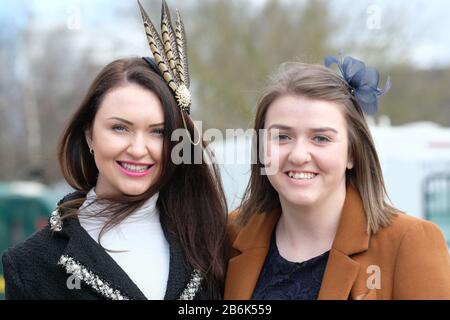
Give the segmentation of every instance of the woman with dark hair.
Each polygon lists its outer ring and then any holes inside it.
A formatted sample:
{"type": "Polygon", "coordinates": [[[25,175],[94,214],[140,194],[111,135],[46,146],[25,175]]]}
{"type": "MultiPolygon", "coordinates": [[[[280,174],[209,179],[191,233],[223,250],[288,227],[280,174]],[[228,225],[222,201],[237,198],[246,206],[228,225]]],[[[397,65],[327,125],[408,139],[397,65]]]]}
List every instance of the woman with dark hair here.
{"type": "Polygon", "coordinates": [[[405,215],[387,203],[387,196],[380,164],[372,137],[363,113],[373,114],[377,107],[377,97],[386,91],[378,88],[378,72],[355,59],[346,57],[343,63],[333,56],[326,59],[327,66],[334,62],[339,65],[340,75],[325,66],[297,63],[284,63],[271,78],[258,104],[254,129],[266,131],[266,135],[256,135],[254,155],[264,154],[264,158],[252,164],[251,177],[241,207],[231,217],[230,229],[233,242],[233,257],[229,260],[224,299],[450,299],[450,257],[443,234],[433,223],[405,215]]]}
{"type": "MultiPolygon", "coordinates": [[[[91,85],[84,100],[69,122],[59,145],[59,160],[65,180],[77,191],[65,197],[53,213],[48,226],[14,248],[7,251],[3,257],[7,299],[221,299],[226,265],[226,250],[228,243],[226,236],[226,204],[220,180],[215,168],[204,161],[193,165],[194,155],[199,153],[204,157],[208,157],[208,150],[202,140],[193,141],[195,126],[189,115],[189,83],[185,57],[181,51],[174,58],[181,69],[167,71],[171,66],[160,61],[168,48],[161,48],[160,52],[153,51],[156,61],[149,58],[131,58],[114,61],[105,67],[91,85]],[[176,130],[181,130],[183,152],[190,154],[179,164],[175,164],[173,151],[178,142],[170,138],[176,130]]],[[[149,40],[156,40],[149,30],[151,23],[141,7],[149,40]]],[[[164,2],[163,17],[167,17],[168,10],[164,2]]]]}

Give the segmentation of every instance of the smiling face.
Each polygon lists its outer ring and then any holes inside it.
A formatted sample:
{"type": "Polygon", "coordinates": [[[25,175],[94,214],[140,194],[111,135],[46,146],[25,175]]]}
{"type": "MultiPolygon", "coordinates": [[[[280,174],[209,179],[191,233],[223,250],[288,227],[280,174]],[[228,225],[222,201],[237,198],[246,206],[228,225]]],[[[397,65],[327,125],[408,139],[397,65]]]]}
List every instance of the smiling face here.
{"type": "Polygon", "coordinates": [[[348,137],[346,123],[341,106],[333,102],[309,99],[301,96],[286,95],[278,98],[270,105],[266,115],[264,127],[269,132],[266,147],[268,155],[268,169],[272,174],[268,174],[268,179],[279,195],[281,203],[296,207],[311,207],[321,204],[338,192],[345,190],[345,171],[354,167],[348,155],[348,137]]]}
{"type": "Polygon", "coordinates": [[[163,146],[164,114],[162,105],[155,93],[135,84],[127,84],[112,90],[106,94],[95,117],[91,131],[85,133],[89,146],[93,147],[95,161],[99,174],[95,190],[98,195],[114,195],[118,194],[139,195],[145,192],[156,180],[160,171],[163,146]]]}

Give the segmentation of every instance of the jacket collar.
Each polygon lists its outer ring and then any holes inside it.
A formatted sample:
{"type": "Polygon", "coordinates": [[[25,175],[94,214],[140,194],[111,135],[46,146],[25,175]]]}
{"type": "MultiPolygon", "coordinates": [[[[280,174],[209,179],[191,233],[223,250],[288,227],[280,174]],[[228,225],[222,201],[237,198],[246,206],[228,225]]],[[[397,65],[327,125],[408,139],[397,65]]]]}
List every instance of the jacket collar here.
{"type": "MultiPolygon", "coordinates": [[[[91,273],[90,276],[97,277],[96,281],[100,280],[102,284],[107,284],[112,289],[123,296],[124,299],[141,300],[147,299],[143,294],[129,277],[121,268],[94,239],[92,239],[86,231],[80,225],[78,219],[69,219],[64,221],[63,231],[68,237],[68,242],[66,247],[61,256],[72,259],[82,268],[91,273]]],[[[114,299],[114,297],[106,296],[100,291],[95,288],[95,284],[89,282],[86,278],[82,279],[83,282],[92,288],[98,293],[106,298],[110,298],[114,299]]],[[[73,273],[69,271],[66,267],[66,272],[73,273]]]]}
{"type": "MultiPolygon", "coordinates": [[[[67,245],[64,250],[58,263],[69,273],[74,274],[95,291],[104,298],[113,299],[117,299],[146,300],[145,296],[141,291],[125,272],[105,250],[93,239],[89,235],[81,226],[77,218],[70,218],[63,221],[60,220],[59,211],[57,208],[52,214],[50,221],[50,225],[59,236],[64,237],[68,239],[67,245]],[[52,217],[56,223],[52,223],[52,217]],[[79,273],[77,270],[85,271],[79,273]]],[[[199,288],[202,279],[198,271],[194,270],[186,263],[182,249],[176,237],[167,231],[163,225],[163,230],[169,245],[170,257],[167,287],[164,299],[168,300],[183,299],[192,299],[199,288]]]]}
{"type": "Polygon", "coordinates": [[[352,259],[353,255],[366,251],[369,247],[370,236],[367,230],[367,220],[360,194],[350,185],[347,189],[346,196],[339,224],[329,257],[318,298],[321,299],[348,299],[353,286],[359,273],[360,268],[359,263],[352,259]]]}
{"type": "MultiPolygon", "coordinates": [[[[350,256],[368,249],[370,237],[367,233],[367,222],[361,199],[357,191],[353,187],[348,186],[341,216],[336,235],[331,248],[318,299],[347,299],[359,270],[359,265],[356,261],[352,260],[350,256]]],[[[230,260],[225,288],[225,299],[250,299],[257,282],[270,246],[271,236],[282,212],[278,210],[270,213],[255,214],[249,221],[238,233],[232,246],[241,253],[230,260]]]]}

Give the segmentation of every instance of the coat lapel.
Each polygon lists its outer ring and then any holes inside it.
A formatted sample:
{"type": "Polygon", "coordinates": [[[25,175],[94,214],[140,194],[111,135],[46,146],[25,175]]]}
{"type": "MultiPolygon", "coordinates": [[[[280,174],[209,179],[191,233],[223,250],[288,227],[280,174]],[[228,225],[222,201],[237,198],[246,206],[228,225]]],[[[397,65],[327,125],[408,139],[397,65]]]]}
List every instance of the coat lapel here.
{"type": "MultiPolygon", "coordinates": [[[[84,284],[88,286],[101,295],[106,298],[114,299],[115,298],[105,294],[105,290],[99,289],[96,283],[99,279],[102,285],[107,285],[106,291],[119,292],[124,299],[141,300],[147,299],[139,289],[123,270],[106,252],[97,242],[92,239],[80,225],[78,219],[69,219],[64,222],[63,232],[69,237],[67,245],[61,257],[69,258],[74,261],[86,271],[90,272],[90,281],[86,281],[86,277],[81,277],[84,284]]],[[[66,268],[66,272],[70,271],[63,265],[61,266],[66,268]]]]}
{"type": "Polygon", "coordinates": [[[270,246],[270,241],[273,230],[280,216],[279,210],[274,212],[254,215],[249,222],[238,234],[232,246],[236,250],[241,253],[229,260],[227,276],[225,286],[224,299],[243,300],[250,299],[257,283],[261,271],[270,246]]]}
{"type": "MultiPolygon", "coordinates": [[[[146,300],[145,296],[125,272],[104,249],[95,241],[90,236],[80,225],[78,219],[69,219],[64,222],[64,227],[61,226],[60,235],[68,238],[68,243],[58,263],[69,273],[73,274],[78,272],[78,276],[83,282],[86,285],[105,298],[114,299],[146,300]]],[[[190,268],[186,262],[184,256],[182,249],[176,237],[163,228],[170,250],[169,274],[164,300],[191,299],[197,292],[198,288],[197,284],[201,286],[201,276],[190,268]],[[185,287],[188,283],[189,288],[185,287]]]]}
{"type": "Polygon", "coordinates": [[[318,300],[347,300],[349,296],[354,283],[355,282],[360,269],[359,264],[341,252],[333,248],[331,248],[325,272],[323,278],[318,298],[318,300]]]}
{"type": "Polygon", "coordinates": [[[181,293],[185,287],[189,280],[191,275],[192,270],[188,266],[185,260],[184,255],[176,237],[167,232],[166,233],[166,238],[169,243],[170,249],[170,261],[169,274],[168,278],[167,287],[164,299],[167,300],[175,300],[179,298],[181,293]]]}
{"type": "Polygon", "coordinates": [[[352,259],[351,256],[367,250],[369,246],[369,242],[370,238],[367,232],[367,221],[362,202],[358,193],[352,186],[347,187],[346,197],[338,228],[330,253],[319,294],[318,299],[334,299],[332,300],[347,299],[350,297],[350,293],[359,273],[360,269],[359,263],[352,259]]]}

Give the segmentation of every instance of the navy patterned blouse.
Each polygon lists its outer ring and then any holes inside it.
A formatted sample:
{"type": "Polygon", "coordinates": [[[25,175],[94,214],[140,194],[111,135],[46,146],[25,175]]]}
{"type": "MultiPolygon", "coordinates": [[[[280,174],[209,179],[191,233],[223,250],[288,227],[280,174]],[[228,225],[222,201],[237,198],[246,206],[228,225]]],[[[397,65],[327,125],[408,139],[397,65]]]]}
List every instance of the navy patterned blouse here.
{"type": "Polygon", "coordinates": [[[275,232],[273,232],[269,251],[253,295],[251,299],[258,300],[316,300],[318,296],[322,281],[323,276],[328,259],[329,250],[321,255],[300,263],[288,261],[281,256],[277,248],[275,232]]]}

